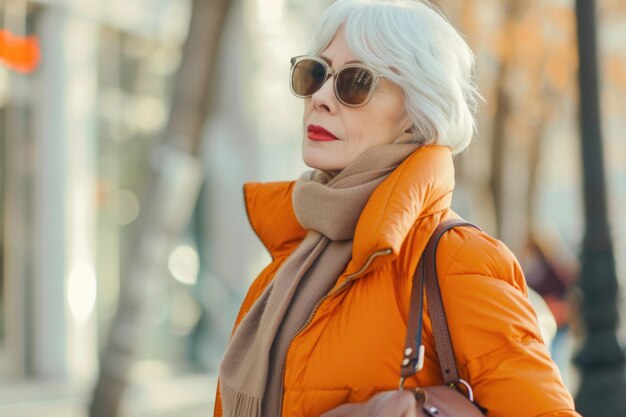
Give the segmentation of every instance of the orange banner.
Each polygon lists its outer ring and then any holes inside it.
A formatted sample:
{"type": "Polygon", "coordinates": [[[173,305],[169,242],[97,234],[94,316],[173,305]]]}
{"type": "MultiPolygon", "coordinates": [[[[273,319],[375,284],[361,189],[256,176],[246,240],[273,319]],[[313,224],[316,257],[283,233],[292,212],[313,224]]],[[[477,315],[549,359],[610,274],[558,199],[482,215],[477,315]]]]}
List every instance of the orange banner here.
{"type": "Polygon", "coordinates": [[[0,62],[13,70],[24,73],[29,73],[34,71],[40,62],[40,52],[38,40],[36,36],[30,36],[22,37],[11,34],[8,30],[0,29],[0,62]]]}

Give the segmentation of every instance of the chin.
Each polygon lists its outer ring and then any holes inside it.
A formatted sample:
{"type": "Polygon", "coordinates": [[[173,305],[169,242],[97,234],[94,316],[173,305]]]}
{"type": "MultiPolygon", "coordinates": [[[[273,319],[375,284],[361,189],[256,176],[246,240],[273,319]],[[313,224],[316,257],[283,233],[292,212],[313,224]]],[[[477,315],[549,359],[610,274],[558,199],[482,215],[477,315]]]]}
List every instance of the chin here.
{"type": "Polygon", "coordinates": [[[332,154],[329,152],[325,152],[318,149],[313,149],[313,150],[305,148],[302,153],[303,162],[309,167],[315,169],[327,172],[334,172],[342,170],[343,168],[337,161],[333,161],[332,154]]]}

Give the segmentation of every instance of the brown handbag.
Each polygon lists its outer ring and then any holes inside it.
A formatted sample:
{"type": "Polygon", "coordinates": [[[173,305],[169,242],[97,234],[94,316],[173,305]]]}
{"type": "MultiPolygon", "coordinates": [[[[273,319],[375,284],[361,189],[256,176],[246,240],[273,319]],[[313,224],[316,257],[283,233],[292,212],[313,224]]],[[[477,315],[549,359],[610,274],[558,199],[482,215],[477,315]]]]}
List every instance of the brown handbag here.
{"type": "Polygon", "coordinates": [[[432,324],[434,341],[440,364],[444,385],[425,387],[419,387],[414,390],[418,405],[418,416],[443,417],[481,417],[487,412],[474,401],[472,389],[469,383],[459,378],[440,292],[436,269],[436,249],[443,234],[452,228],[462,226],[479,227],[460,219],[451,219],[443,222],[436,228],[429,241],[414,274],[403,361],[401,367],[400,389],[404,389],[404,381],[421,370],[424,359],[424,347],[421,342],[423,326],[423,310],[424,290],[426,290],[427,306],[432,324]]]}

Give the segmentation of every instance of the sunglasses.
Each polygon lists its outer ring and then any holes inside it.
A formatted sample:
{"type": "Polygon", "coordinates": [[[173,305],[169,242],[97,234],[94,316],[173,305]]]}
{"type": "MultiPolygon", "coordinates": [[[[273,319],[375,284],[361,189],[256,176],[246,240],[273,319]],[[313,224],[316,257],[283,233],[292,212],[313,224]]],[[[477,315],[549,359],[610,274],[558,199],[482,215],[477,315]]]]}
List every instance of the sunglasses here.
{"type": "Polygon", "coordinates": [[[334,77],[334,92],[338,101],[347,107],[360,107],[366,105],[371,98],[378,82],[383,75],[362,64],[352,63],[344,65],[335,70],[324,60],[316,56],[299,56],[291,58],[290,86],[292,93],[299,98],[309,98],[322,87],[330,77],[334,77]]]}

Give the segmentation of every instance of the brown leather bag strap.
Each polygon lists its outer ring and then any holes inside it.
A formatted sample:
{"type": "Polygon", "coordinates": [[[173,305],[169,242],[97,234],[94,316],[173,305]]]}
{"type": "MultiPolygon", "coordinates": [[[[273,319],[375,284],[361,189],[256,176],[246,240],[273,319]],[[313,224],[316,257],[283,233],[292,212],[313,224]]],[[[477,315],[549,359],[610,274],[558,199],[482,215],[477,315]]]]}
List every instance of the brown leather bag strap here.
{"type": "Polygon", "coordinates": [[[438,356],[443,379],[446,384],[458,383],[459,378],[440,292],[436,269],[436,252],[439,241],[445,232],[455,227],[464,226],[471,226],[481,230],[474,225],[461,219],[449,219],[438,225],[431,237],[424,251],[414,274],[406,336],[404,354],[401,369],[401,387],[405,378],[413,375],[419,371],[423,365],[424,350],[421,340],[422,340],[424,287],[426,288],[427,306],[432,325],[436,351],[438,356]]]}

